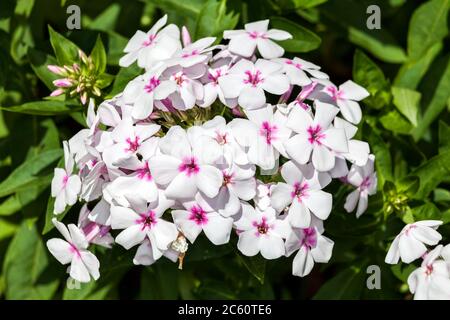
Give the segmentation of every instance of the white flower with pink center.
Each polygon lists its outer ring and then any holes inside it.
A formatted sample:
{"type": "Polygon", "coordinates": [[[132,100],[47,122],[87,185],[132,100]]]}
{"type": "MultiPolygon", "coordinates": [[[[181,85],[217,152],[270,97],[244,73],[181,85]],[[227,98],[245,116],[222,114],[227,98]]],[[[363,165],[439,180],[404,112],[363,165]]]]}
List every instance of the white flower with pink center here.
{"type": "Polygon", "coordinates": [[[129,41],[124,50],[125,54],[119,61],[119,65],[123,67],[127,67],[137,60],[139,67],[149,69],[151,69],[154,64],[160,61],[171,58],[177,51],[181,49],[180,34],[179,28],[175,25],[171,24],[165,27],[164,27],[167,21],[167,15],[158,20],[152,28],[146,33],[138,30],[129,41]]]}
{"type": "Polygon", "coordinates": [[[284,148],[284,144],[290,136],[292,131],[286,125],[287,121],[287,117],[283,115],[280,111],[274,111],[274,106],[267,104],[265,107],[254,110],[248,110],[245,112],[249,120],[241,119],[234,119],[230,124],[237,141],[240,145],[248,148],[247,156],[250,162],[259,166],[263,169],[268,170],[273,169],[281,153],[284,157],[288,157],[284,148]]]}
{"type": "Polygon", "coordinates": [[[290,256],[293,252],[297,251],[292,266],[292,274],[298,276],[303,277],[309,274],[314,266],[315,263],[327,263],[331,258],[334,242],[328,238],[322,235],[323,231],[323,227],[321,221],[317,222],[315,221],[310,227],[304,228],[294,228],[290,234],[286,241],[286,255],[290,256]]]}
{"type": "Polygon", "coordinates": [[[270,59],[280,57],[284,54],[284,49],[271,40],[286,40],[292,38],[292,35],[285,31],[274,29],[268,30],[269,20],[262,20],[256,22],[248,23],[244,25],[245,30],[230,30],[224,31],[223,39],[230,39],[228,47],[230,52],[246,57],[251,57],[254,53],[256,48],[257,48],[262,57],[266,59],[270,59]]]}
{"type": "Polygon", "coordinates": [[[65,165],[65,169],[59,168],[54,168],[54,176],[52,180],[51,187],[51,193],[52,197],[55,197],[54,214],[58,214],[62,213],[65,209],[67,205],[71,206],[76,203],[78,195],[81,189],[81,181],[79,175],[72,174],[74,165],[73,155],[70,153],[68,144],[65,140],[63,143],[64,151],[65,165]]]}
{"type": "Polygon", "coordinates": [[[158,72],[148,72],[143,75],[139,76],[127,84],[124,90],[123,97],[125,103],[133,105],[132,115],[134,119],[145,119],[152,113],[155,100],[161,100],[167,98],[170,94],[176,90],[176,84],[172,81],[160,79],[160,71],[158,72]]]}
{"type": "Polygon", "coordinates": [[[111,225],[112,229],[123,229],[116,238],[116,242],[128,250],[136,245],[142,244],[147,238],[151,244],[152,256],[156,259],[160,258],[178,236],[178,231],[176,225],[161,218],[166,210],[174,204],[174,202],[166,199],[162,193],[157,201],[149,203],[145,201],[133,201],[130,208],[118,206],[111,206],[111,225]]]}
{"type": "Polygon", "coordinates": [[[441,244],[426,254],[420,267],[418,268],[410,274],[407,280],[408,285],[411,292],[414,296],[414,300],[450,300],[450,262],[447,255],[449,247],[447,246],[443,248],[441,244]],[[439,256],[443,257],[445,259],[441,259],[439,256]]]}
{"type": "Polygon", "coordinates": [[[358,166],[365,166],[369,158],[370,148],[368,143],[364,141],[353,139],[357,132],[358,128],[350,123],[336,116],[334,123],[335,128],[340,128],[344,129],[348,140],[348,153],[342,153],[341,156],[358,166]]]}
{"type": "Polygon", "coordinates": [[[262,59],[258,59],[254,64],[248,60],[242,59],[229,69],[228,74],[219,78],[219,84],[223,92],[225,98],[238,98],[238,104],[245,109],[254,109],[262,107],[266,102],[266,97],[264,91],[277,95],[280,95],[289,90],[289,80],[286,75],[282,73],[282,65],[276,62],[266,60],[262,59]]]}
{"type": "Polygon", "coordinates": [[[204,63],[211,58],[212,54],[213,47],[210,47],[216,39],[215,37],[205,37],[207,38],[202,38],[194,42],[187,45],[181,50],[175,54],[173,58],[169,59],[166,63],[171,66],[174,65],[179,65],[184,68],[191,67],[195,65],[204,63]]]}
{"type": "Polygon", "coordinates": [[[293,227],[304,228],[310,227],[311,219],[311,213],[318,218],[322,220],[326,220],[331,212],[332,204],[332,195],[321,190],[323,188],[319,180],[319,173],[307,167],[303,169],[305,172],[291,160],[283,165],[281,169],[281,174],[283,178],[287,183],[279,183],[272,188],[271,193],[271,206],[279,212],[287,209],[287,219],[293,227]],[[309,176],[308,179],[305,175],[309,176]]]}
{"type": "Polygon", "coordinates": [[[338,112],[337,108],[329,104],[315,100],[315,115],[313,119],[309,113],[301,108],[295,108],[290,112],[286,126],[294,131],[296,134],[285,142],[284,146],[287,153],[291,158],[300,164],[305,164],[311,159],[316,170],[321,171],[328,171],[334,168],[336,153],[344,153],[348,152],[348,141],[344,129],[338,129],[332,126],[332,122],[338,112]]]}
{"type": "Polygon", "coordinates": [[[374,164],[375,158],[372,154],[367,161],[366,165],[361,167],[353,164],[346,178],[346,181],[357,188],[347,196],[344,207],[347,212],[353,212],[357,207],[356,214],[357,217],[361,216],[366,210],[368,205],[368,196],[376,194],[377,186],[377,175],[374,171],[374,164]]]}
{"type": "Polygon", "coordinates": [[[283,65],[283,70],[289,78],[291,85],[304,86],[311,84],[312,80],[308,77],[307,73],[315,78],[320,79],[328,79],[328,75],[320,71],[319,72],[320,67],[312,63],[302,59],[296,57],[292,59],[282,58],[272,60],[283,65]]]}
{"type": "Polygon", "coordinates": [[[193,108],[197,100],[201,101],[204,95],[203,86],[197,79],[201,77],[206,69],[205,70],[197,65],[190,68],[183,68],[180,66],[171,67],[165,70],[163,74],[163,78],[167,78],[173,85],[176,89],[165,100],[156,102],[157,107],[162,110],[167,110],[165,103],[169,103],[171,107],[180,110],[185,110],[193,108]]]}
{"type": "Polygon", "coordinates": [[[220,65],[222,66],[213,67],[208,69],[207,74],[203,77],[204,89],[204,96],[202,101],[197,104],[201,107],[209,107],[219,98],[220,102],[227,106],[231,108],[236,106],[238,102],[236,98],[225,98],[222,90],[219,84],[219,79],[224,76],[228,74],[229,66],[227,65],[220,65]]]}
{"type": "Polygon", "coordinates": [[[193,128],[185,130],[178,126],[172,126],[168,132],[160,141],[160,145],[161,154],[155,156],[149,164],[156,182],[164,187],[166,196],[175,199],[192,199],[199,190],[207,196],[211,198],[216,196],[223,181],[222,173],[218,168],[213,165],[216,159],[210,157],[214,152],[216,145],[211,143],[209,138],[203,140],[200,136],[196,139],[190,138],[189,135],[197,137],[193,133],[193,128]]]}
{"type": "Polygon", "coordinates": [[[407,224],[397,236],[392,243],[386,256],[385,262],[391,264],[397,264],[400,258],[403,263],[409,263],[423,256],[427,251],[426,245],[433,246],[437,244],[443,237],[435,230],[444,222],[437,220],[423,220],[411,224],[407,224]]]}
{"type": "Polygon", "coordinates": [[[117,204],[123,206],[129,206],[129,198],[136,199],[140,199],[149,202],[155,201],[158,196],[158,189],[149,166],[149,162],[151,162],[152,157],[156,155],[158,147],[159,138],[155,137],[150,137],[142,146],[139,151],[140,157],[134,156],[131,157],[118,162],[117,166],[127,174],[118,177],[103,189],[103,193],[105,200],[112,204],[117,204]]]}
{"type": "Polygon", "coordinates": [[[99,271],[100,263],[94,254],[87,250],[89,243],[82,231],[72,223],[67,226],[53,218],[52,221],[55,226],[62,235],[65,240],[57,238],[53,238],[47,241],[47,247],[53,256],[63,265],[70,264],[68,272],[73,279],[84,283],[88,282],[92,279],[97,280],[100,276],[99,271]]]}
{"type": "Polygon", "coordinates": [[[286,220],[281,220],[276,218],[275,210],[269,207],[262,211],[254,208],[247,203],[242,203],[242,216],[235,224],[239,237],[238,248],[245,256],[254,256],[260,253],[266,259],[277,259],[285,254],[284,239],[288,236],[290,229],[289,225],[286,220]]]}
{"type": "Polygon", "coordinates": [[[322,85],[319,91],[315,92],[312,96],[326,102],[333,103],[339,107],[343,117],[348,121],[352,123],[357,124],[361,121],[362,115],[361,109],[357,101],[361,101],[370,95],[366,89],[349,80],[337,87],[331,82],[327,80],[316,80],[322,85]]]}
{"type": "Polygon", "coordinates": [[[153,144],[151,140],[147,142],[147,140],[160,130],[160,126],[152,123],[138,124],[134,125],[131,119],[125,118],[112,130],[111,135],[112,145],[106,147],[103,153],[103,158],[105,163],[108,168],[115,168],[119,167],[121,163],[135,156],[144,152],[147,144],[153,144]]]}
{"type": "Polygon", "coordinates": [[[197,194],[194,201],[183,202],[184,210],[172,210],[172,216],[174,221],[186,238],[192,243],[194,243],[200,233],[203,231],[208,239],[215,245],[219,245],[227,243],[229,241],[233,223],[233,219],[229,217],[225,217],[218,213],[215,208],[211,207],[201,194],[197,194]]]}

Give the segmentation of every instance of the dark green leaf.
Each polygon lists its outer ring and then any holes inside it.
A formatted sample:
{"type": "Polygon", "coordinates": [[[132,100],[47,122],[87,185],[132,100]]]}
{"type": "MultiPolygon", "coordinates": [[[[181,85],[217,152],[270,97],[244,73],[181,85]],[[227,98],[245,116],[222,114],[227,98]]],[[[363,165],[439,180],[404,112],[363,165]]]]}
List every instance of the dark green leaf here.
{"type": "Polygon", "coordinates": [[[79,60],[78,53],[79,48],[74,43],[63,36],[57,32],[50,26],[48,26],[49,33],[50,37],[50,41],[52,46],[59,65],[67,65],[71,66],[75,62],[79,60]]]}
{"type": "Polygon", "coordinates": [[[105,48],[104,47],[100,35],[99,35],[93,48],[90,55],[93,61],[93,63],[97,72],[97,74],[102,74],[106,69],[107,60],[105,48]]]}
{"type": "Polygon", "coordinates": [[[286,51],[291,52],[306,52],[311,51],[316,49],[320,46],[321,42],[320,37],[313,32],[285,18],[279,17],[275,17],[270,20],[272,28],[284,30],[290,33],[294,38],[287,40],[278,42],[286,51]]]}
{"type": "Polygon", "coordinates": [[[44,116],[65,114],[73,112],[80,108],[80,106],[71,105],[66,102],[57,100],[48,100],[44,101],[37,101],[25,103],[21,105],[8,107],[0,107],[0,109],[10,112],[21,113],[27,114],[44,116]]]}

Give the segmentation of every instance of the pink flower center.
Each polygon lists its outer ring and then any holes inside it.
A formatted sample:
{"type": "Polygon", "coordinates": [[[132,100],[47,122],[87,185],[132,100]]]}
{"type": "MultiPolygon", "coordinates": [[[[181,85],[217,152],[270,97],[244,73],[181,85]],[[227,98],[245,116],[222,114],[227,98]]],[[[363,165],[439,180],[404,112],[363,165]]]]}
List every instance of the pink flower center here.
{"type": "Polygon", "coordinates": [[[302,183],[298,182],[297,181],[294,185],[294,189],[291,193],[291,197],[294,199],[295,198],[297,198],[298,201],[301,202],[303,197],[304,198],[308,196],[308,195],[307,191],[309,187],[307,182],[302,183]]]}
{"type": "Polygon", "coordinates": [[[223,181],[222,185],[225,186],[230,185],[228,184],[233,184],[233,178],[234,174],[232,172],[231,174],[224,172],[222,172],[223,176],[223,181]]]}
{"type": "Polygon", "coordinates": [[[159,86],[160,82],[160,80],[156,77],[154,76],[150,78],[148,83],[145,85],[144,90],[148,93],[149,93],[153,92],[155,88],[159,86]]]}
{"type": "Polygon", "coordinates": [[[145,213],[139,214],[140,218],[141,219],[136,220],[136,224],[142,225],[141,226],[141,230],[150,229],[157,223],[157,218],[155,212],[152,210],[149,211],[145,213]]]}
{"type": "Polygon", "coordinates": [[[68,181],[69,177],[70,176],[66,175],[63,177],[63,187],[65,187],[68,181]]]}
{"type": "Polygon", "coordinates": [[[432,274],[434,269],[432,264],[428,264],[427,266],[426,264],[426,269],[425,274],[428,276],[432,274]]]}
{"type": "Polygon", "coordinates": [[[325,137],[325,134],[321,132],[322,128],[317,124],[315,127],[311,126],[307,129],[308,135],[309,135],[308,140],[311,144],[317,143],[315,144],[320,145],[322,144],[322,139],[326,138],[325,137]]]}
{"type": "Polygon", "coordinates": [[[137,174],[137,177],[142,180],[151,181],[152,179],[152,175],[150,170],[149,167],[148,161],[146,161],[144,167],[140,168],[136,170],[137,174]]]}
{"type": "Polygon", "coordinates": [[[81,255],[79,250],[73,243],[69,243],[70,245],[70,252],[76,256],[77,258],[81,258],[81,255]]]}
{"type": "Polygon", "coordinates": [[[183,53],[181,57],[184,58],[186,58],[198,55],[200,54],[200,51],[198,50],[193,50],[190,52],[183,53]]]}
{"type": "Polygon", "coordinates": [[[271,125],[268,121],[264,121],[261,125],[259,132],[259,135],[265,138],[266,143],[269,145],[271,145],[272,141],[277,139],[276,135],[278,131],[278,129],[276,125],[271,125]]]}
{"type": "Polygon", "coordinates": [[[330,94],[334,102],[335,100],[335,103],[338,99],[342,99],[343,93],[343,92],[338,90],[336,87],[332,86],[328,86],[327,88],[326,86],[326,91],[330,94]]]}
{"type": "Polygon", "coordinates": [[[267,218],[263,216],[261,222],[255,221],[253,221],[253,225],[256,229],[258,231],[254,234],[257,236],[263,235],[268,233],[270,226],[267,222],[267,218]]]}
{"type": "Polygon", "coordinates": [[[172,80],[175,81],[178,86],[182,86],[184,82],[187,82],[187,78],[183,72],[181,71],[177,73],[172,75],[172,80]]]}
{"type": "Polygon", "coordinates": [[[289,65],[291,65],[300,70],[302,69],[302,65],[299,63],[294,62],[293,60],[286,60],[286,62],[285,63],[289,65]]]}
{"type": "Polygon", "coordinates": [[[211,70],[208,74],[208,79],[215,84],[218,84],[218,80],[223,74],[221,69],[218,69],[211,72],[211,70]]]}
{"type": "Polygon", "coordinates": [[[364,178],[360,186],[360,190],[362,191],[365,190],[370,187],[371,183],[371,181],[370,176],[368,176],[364,178]]]}
{"type": "Polygon", "coordinates": [[[317,235],[315,229],[310,227],[311,228],[302,229],[303,237],[300,241],[300,245],[305,247],[308,251],[309,250],[315,247],[317,243],[317,235]]]}
{"type": "Polygon", "coordinates": [[[247,32],[247,33],[251,39],[255,39],[254,40],[258,38],[265,39],[267,39],[268,38],[266,34],[267,33],[255,31],[251,31],[247,32]]]}
{"type": "Polygon", "coordinates": [[[198,205],[194,205],[190,210],[190,214],[189,219],[190,220],[194,221],[197,225],[203,225],[207,223],[208,221],[207,215],[205,211],[199,206],[198,205]]]}
{"type": "Polygon", "coordinates": [[[127,152],[136,152],[138,149],[140,145],[140,141],[139,143],[140,138],[137,136],[136,136],[133,141],[131,138],[127,138],[126,141],[126,142],[128,145],[128,147],[124,150],[127,152]]]}
{"type": "Polygon", "coordinates": [[[222,133],[218,131],[216,131],[216,135],[215,139],[219,145],[224,145],[228,143],[228,133],[222,133]]]}
{"type": "Polygon", "coordinates": [[[244,83],[246,84],[250,84],[254,87],[255,87],[260,83],[264,81],[265,80],[261,77],[261,73],[258,69],[254,72],[247,70],[246,72],[245,70],[245,75],[248,77],[244,79],[244,83]]]}
{"type": "Polygon", "coordinates": [[[149,46],[153,44],[156,37],[156,34],[150,34],[148,37],[148,39],[142,42],[142,46],[145,47],[149,46]]]}
{"type": "Polygon", "coordinates": [[[198,173],[200,169],[198,165],[197,160],[195,157],[185,157],[179,167],[179,172],[185,172],[187,176],[190,176],[198,173]]]}

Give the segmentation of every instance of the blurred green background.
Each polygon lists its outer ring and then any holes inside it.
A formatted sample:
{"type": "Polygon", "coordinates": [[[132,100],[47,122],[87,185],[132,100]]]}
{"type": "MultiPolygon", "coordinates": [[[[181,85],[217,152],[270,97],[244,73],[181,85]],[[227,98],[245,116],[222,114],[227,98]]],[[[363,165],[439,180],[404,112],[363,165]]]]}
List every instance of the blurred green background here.
{"type": "MultiPolygon", "coordinates": [[[[0,8],[0,297],[6,299],[205,299],[212,298],[235,299],[411,299],[405,282],[414,265],[387,266],[383,261],[389,244],[405,223],[426,219],[440,219],[445,223],[440,229],[446,243],[450,235],[450,133],[449,120],[450,98],[450,71],[448,25],[449,0],[414,1],[410,0],[361,1],[351,0],[187,0],[116,1],[1,0],[0,8]],[[83,127],[85,111],[76,100],[47,100],[55,78],[44,66],[56,62],[50,40],[48,25],[56,31],[53,41],[64,47],[72,42],[87,53],[91,51],[99,34],[105,47],[107,58],[106,72],[114,76],[112,84],[102,90],[103,98],[121,91],[126,83],[138,74],[136,67],[121,71],[118,61],[128,40],[138,29],[146,31],[166,12],[170,22],[187,26],[193,38],[213,35],[219,37],[225,29],[241,28],[247,22],[270,18],[272,26],[292,32],[294,39],[282,42],[288,56],[297,56],[320,65],[335,84],[351,79],[366,87],[371,94],[362,104],[364,116],[359,128],[358,138],[369,142],[376,159],[379,187],[378,195],[370,198],[368,211],[359,219],[343,211],[343,203],[350,188],[336,184],[330,187],[334,197],[333,212],[325,224],[326,235],[335,241],[333,257],[329,264],[317,265],[309,276],[300,279],[291,275],[292,257],[267,262],[260,257],[248,258],[239,254],[234,242],[217,248],[201,237],[190,249],[182,272],[169,262],[161,260],[151,267],[137,267],[132,264],[133,250],[127,251],[116,245],[112,250],[94,249],[101,262],[101,277],[99,281],[78,287],[66,281],[65,269],[47,251],[44,241],[57,234],[50,226],[52,203],[48,201],[53,168],[62,157],[62,143],[83,127]],[[375,264],[381,267],[381,290],[367,290],[367,266],[375,264]],[[66,7],[77,4],[81,10],[81,30],[68,30],[66,7]],[[368,5],[379,5],[381,16],[381,29],[369,30],[366,25],[368,5]]],[[[74,206],[67,214],[64,221],[76,221],[80,206],[74,206]]]]}

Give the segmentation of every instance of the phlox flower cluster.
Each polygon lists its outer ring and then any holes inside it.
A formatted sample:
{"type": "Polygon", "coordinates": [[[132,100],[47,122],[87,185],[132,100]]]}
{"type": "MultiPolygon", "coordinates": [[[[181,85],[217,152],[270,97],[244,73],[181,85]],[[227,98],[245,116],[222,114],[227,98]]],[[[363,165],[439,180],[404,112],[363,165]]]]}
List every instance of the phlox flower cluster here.
{"type": "Polygon", "coordinates": [[[355,138],[362,113],[358,102],[369,95],[365,89],[350,80],[338,86],[333,84],[319,66],[298,57],[285,58],[283,49],[277,42],[292,38],[288,32],[269,28],[269,20],[247,23],[244,30],[224,31],[225,44],[218,44],[213,36],[192,41],[187,30],[168,23],[165,15],[147,32],[137,31],[126,46],[120,63],[123,68],[136,63],[143,72],[127,84],[122,93],[96,106],[90,101],[87,112],[87,127],[64,143],[65,167],[55,169],[51,195],[55,198],[54,223],[64,239],[50,239],[47,244],[50,251],[62,264],[68,264],[71,278],[84,282],[99,278],[99,261],[89,249],[93,245],[109,247],[115,244],[135,252],[133,262],[137,265],[150,265],[163,257],[181,263],[202,233],[214,245],[223,245],[236,238],[238,251],[247,256],[261,255],[268,260],[293,255],[292,274],[303,277],[309,274],[316,263],[326,263],[331,259],[334,242],[325,236],[324,222],[331,214],[333,197],[326,189],[333,179],[354,187],[345,204],[345,209],[359,216],[367,209],[368,196],[375,193],[377,184],[374,163],[368,144],[355,138]],[[78,200],[84,203],[77,223],[66,226],[56,219],[78,200]]]}

